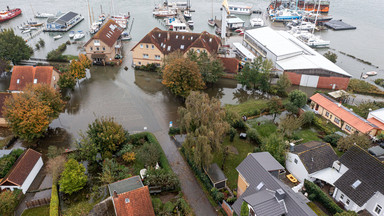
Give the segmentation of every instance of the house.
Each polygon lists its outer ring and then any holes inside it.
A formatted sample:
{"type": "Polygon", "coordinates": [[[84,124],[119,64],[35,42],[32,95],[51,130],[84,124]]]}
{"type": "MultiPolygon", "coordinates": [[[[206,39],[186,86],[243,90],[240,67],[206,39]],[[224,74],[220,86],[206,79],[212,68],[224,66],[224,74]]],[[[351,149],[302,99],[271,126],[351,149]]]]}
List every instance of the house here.
{"type": "Polygon", "coordinates": [[[119,39],[124,30],[113,20],[109,19],[100,29],[84,46],[86,52],[86,56],[95,64],[104,65],[107,63],[115,62],[118,64],[120,63],[122,50],[121,40],[119,39]]]}
{"type": "Polygon", "coordinates": [[[69,30],[80,22],[84,19],[84,17],[77,13],[70,11],[69,12],[59,15],[61,16],[55,17],[50,17],[47,19],[46,28],[45,27],[44,31],[61,31],[59,32],[67,31],[69,30]]]}
{"type": "Polygon", "coordinates": [[[138,176],[135,176],[115,182],[108,185],[108,189],[111,196],[113,200],[113,204],[115,211],[115,216],[137,215],[150,216],[155,215],[153,209],[149,191],[148,186],[144,186],[140,177],[138,176]]]}
{"type": "Polygon", "coordinates": [[[155,64],[159,67],[162,63],[162,59],[167,55],[175,51],[179,51],[186,56],[189,51],[194,51],[197,53],[206,52],[210,55],[218,52],[221,46],[221,42],[220,38],[205,31],[201,33],[182,32],[168,31],[160,30],[159,28],[155,28],[141,39],[131,50],[133,53],[133,66],[138,66],[150,64],[155,64]]]}
{"type": "Polygon", "coordinates": [[[335,189],[333,197],[336,201],[340,202],[344,205],[345,209],[358,212],[364,209],[373,215],[382,216],[384,215],[384,164],[371,155],[366,151],[354,144],[346,153],[341,156],[339,160],[334,162],[333,167],[335,169],[342,175],[335,183],[335,189]]]}
{"type": "MultiPolygon", "coordinates": [[[[286,161],[286,168],[298,181],[302,182],[306,179],[312,181],[319,179],[318,175],[323,176],[329,177],[334,176],[328,173],[333,171],[331,170],[324,174],[325,170],[331,169],[333,162],[337,160],[338,157],[330,144],[322,142],[316,141],[311,141],[306,143],[295,146],[294,144],[291,144],[290,152],[287,152],[286,161]]],[[[331,184],[335,181],[326,181],[331,184]]],[[[334,169],[333,172],[337,172],[334,169]]]]}
{"type": "Polygon", "coordinates": [[[225,74],[226,73],[225,77],[232,78],[236,75],[237,75],[239,70],[240,62],[237,58],[229,58],[219,57],[219,58],[223,64],[224,70],[225,74]]]}
{"type": "Polygon", "coordinates": [[[276,31],[268,27],[262,27],[245,31],[242,45],[257,56],[261,56],[265,59],[269,59],[273,62],[276,72],[280,74],[284,73],[287,75],[293,85],[307,86],[310,87],[330,89],[347,89],[351,75],[299,40],[285,31],[276,31]]]}
{"type": "Polygon", "coordinates": [[[223,172],[216,163],[212,163],[208,168],[204,169],[205,172],[209,178],[213,186],[214,187],[218,189],[225,188],[226,186],[227,177],[225,176],[223,172]]]}
{"type": "Polygon", "coordinates": [[[361,134],[367,134],[371,136],[375,136],[380,129],[379,127],[367,120],[359,116],[349,109],[345,107],[340,103],[325,95],[326,94],[318,93],[310,97],[311,101],[310,107],[317,113],[335,125],[348,134],[352,134],[356,133],[361,134]]]}
{"type": "Polygon", "coordinates": [[[232,206],[233,211],[240,216],[241,206],[244,201],[248,204],[250,215],[264,216],[275,215],[273,216],[283,215],[288,216],[292,215],[297,216],[315,216],[316,214],[311,210],[307,204],[309,201],[302,193],[296,193],[279,179],[280,175],[284,174],[284,167],[279,164],[268,152],[261,152],[257,153],[251,153],[244,159],[236,169],[239,173],[238,182],[238,198],[232,206]]]}
{"type": "Polygon", "coordinates": [[[52,66],[14,66],[10,83],[9,91],[13,93],[18,93],[22,92],[27,85],[32,84],[46,84],[50,86],[55,89],[59,88],[57,84],[60,75],[58,71],[52,66]]]}
{"type": "Polygon", "coordinates": [[[149,191],[148,186],[144,186],[134,190],[119,194],[114,193],[113,198],[113,203],[115,210],[116,216],[140,215],[145,216],[155,216],[149,191]]]}
{"type": "Polygon", "coordinates": [[[8,189],[12,190],[16,189],[20,189],[25,194],[42,167],[43,165],[42,154],[32,149],[27,149],[16,161],[6,176],[2,180],[0,183],[0,190],[8,189]]]}
{"type": "Polygon", "coordinates": [[[10,94],[12,93],[1,92],[0,95],[0,127],[6,127],[8,126],[8,122],[7,122],[3,113],[3,109],[5,100],[12,95],[10,94]]]}
{"type": "Polygon", "coordinates": [[[380,109],[369,112],[367,119],[370,122],[375,125],[379,127],[382,132],[384,129],[384,108],[382,108],[380,109]]]}

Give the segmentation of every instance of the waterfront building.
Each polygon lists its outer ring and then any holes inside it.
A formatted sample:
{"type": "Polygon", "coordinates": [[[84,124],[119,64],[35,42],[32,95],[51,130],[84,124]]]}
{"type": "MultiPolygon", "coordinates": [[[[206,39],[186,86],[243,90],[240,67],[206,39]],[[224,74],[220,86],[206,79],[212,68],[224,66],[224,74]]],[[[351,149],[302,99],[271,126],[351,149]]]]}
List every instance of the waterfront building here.
{"type": "Polygon", "coordinates": [[[55,89],[59,88],[57,84],[60,75],[58,71],[52,66],[14,66],[10,83],[9,91],[13,93],[18,93],[22,92],[27,85],[32,84],[46,84],[50,86],[55,89]]]}
{"type": "Polygon", "coordinates": [[[206,52],[210,55],[218,52],[221,46],[221,42],[220,38],[205,31],[201,33],[180,32],[168,31],[160,30],[159,28],[155,28],[141,39],[131,50],[133,53],[133,66],[138,66],[150,64],[155,64],[158,66],[160,66],[165,55],[167,55],[175,51],[180,51],[186,56],[189,51],[195,51],[197,54],[202,52],[206,52]]]}
{"type": "Polygon", "coordinates": [[[114,21],[110,18],[100,29],[84,46],[86,52],[86,56],[94,63],[92,64],[103,65],[108,64],[114,62],[118,65],[121,61],[122,57],[122,47],[120,37],[124,30],[114,21]]]}
{"type": "Polygon", "coordinates": [[[84,17],[79,14],[75,13],[75,12],[70,11],[68,12],[63,14],[57,17],[50,17],[47,19],[46,28],[43,30],[50,32],[50,31],[55,32],[65,32],[71,29],[72,28],[84,19],[84,17]]]}
{"type": "Polygon", "coordinates": [[[307,86],[309,87],[329,89],[347,89],[351,75],[327,59],[323,56],[300,41],[285,31],[276,31],[268,27],[263,27],[257,29],[247,30],[245,33],[242,45],[257,56],[261,56],[265,59],[270,59],[273,63],[275,68],[275,72],[279,74],[286,74],[293,85],[307,86]]]}

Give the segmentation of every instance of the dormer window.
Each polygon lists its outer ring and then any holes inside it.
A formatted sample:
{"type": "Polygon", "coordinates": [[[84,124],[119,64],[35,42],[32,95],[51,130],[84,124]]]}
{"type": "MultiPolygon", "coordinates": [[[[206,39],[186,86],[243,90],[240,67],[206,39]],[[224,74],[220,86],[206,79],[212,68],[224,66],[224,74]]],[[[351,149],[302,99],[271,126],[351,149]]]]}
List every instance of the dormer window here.
{"type": "Polygon", "coordinates": [[[161,36],[160,32],[158,35],[159,39],[161,36]]]}
{"type": "Polygon", "coordinates": [[[20,79],[17,79],[17,84],[21,83],[20,82],[20,79]]]}
{"type": "Polygon", "coordinates": [[[53,78],[54,82],[56,80],[54,75],[53,78]]]}
{"type": "Polygon", "coordinates": [[[37,84],[37,79],[34,79],[34,84],[37,84]]]}
{"type": "Polygon", "coordinates": [[[178,39],[178,35],[176,35],[176,39],[178,39]]]}
{"type": "Polygon", "coordinates": [[[191,36],[191,40],[193,40],[193,36],[191,36]]]}
{"type": "Polygon", "coordinates": [[[94,40],[94,46],[100,46],[100,40],[94,40]]]}
{"type": "Polygon", "coordinates": [[[129,198],[126,198],[125,201],[125,203],[130,203],[130,202],[129,198]]]}
{"type": "Polygon", "coordinates": [[[180,49],[184,49],[184,45],[182,45],[181,44],[180,49]]]}
{"type": "Polygon", "coordinates": [[[209,42],[212,42],[212,38],[211,39],[210,37],[209,42]]]}
{"type": "Polygon", "coordinates": [[[171,46],[168,46],[167,51],[170,51],[171,50],[171,46]]]}

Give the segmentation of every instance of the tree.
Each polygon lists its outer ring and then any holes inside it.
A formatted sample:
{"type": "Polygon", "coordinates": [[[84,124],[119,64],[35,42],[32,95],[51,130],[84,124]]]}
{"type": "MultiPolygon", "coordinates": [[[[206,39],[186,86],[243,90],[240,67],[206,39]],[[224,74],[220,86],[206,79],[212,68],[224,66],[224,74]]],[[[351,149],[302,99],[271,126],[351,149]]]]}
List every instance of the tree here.
{"type": "Polygon", "coordinates": [[[261,146],[261,150],[269,152],[276,160],[282,164],[284,164],[285,160],[286,145],[282,136],[277,134],[272,134],[267,138],[265,139],[263,145],[261,146]]]}
{"type": "Polygon", "coordinates": [[[159,186],[164,190],[172,190],[177,188],[181,185],[180,184],[179,180],[175,173],[171,172],[169,172],[166,170],[162,168],[158,169],[151,168],[147,170],[146,177],[144,181],[145,185],[154,186],[159,186]]]}
{"type": "Polygon", "coordinates": [[[330,51],[329,51],[325,53],[324,56],[326,58],[331,61],[331,62],[336,63],[338,57],[337,54],[330,51]]]}
{"type": "Polygon", "coordinates": [[[139,160],[143,162],[145,166],[155,166],[157,162],[158,162],[160,157],[160,153],[155,144],[154,144],[147,142],[139,149],[138,156],[139,160]]]}
{"type": "Polygon", "coordinates": [[[173,94],[184,97],[187,97],[191,91],[202,89],[206,86],[205,85],[199,70],[197,63],[190,60],[186,59],[179,58],[174,60],[170,64],[166,65],[163,71],[163,78],[162,82],[166,87],[170,89],[173,94]]]}
{"type": "Polygon", "coordinates": [[[87,56],[81,53],[80,55],[79,53],[79,61],[83,66],[83,67],[88,69],[90,68],[92,63],[91,60],[90,60],[86,57],[87,56]]]}
{"type": "Polygon", "coordinates": [[[273,114],[273,121],[275,121],[276,115],[276,114],[280,114],[281,112],[282,107],[283,109],[283,104],[281,99],[278,97],[273,97],[269,100],[268,100],[267,104],[269,109],[269,113],[272,114],[273,114]]]}
{"type": "Polygon", "coordinates": [[[15,35],[14,31],[11,29],[4,29],[4,31],[0,32],[0,59],[12,61],[13,65],[17,65],[21,60],[28,59],[30,58],[33,52],[33,49],[29,46],[27,44],[23,38],[19,36],[15,35]]]}
{"type": "Polygon", "coordinates": [[[241,71],[236,77],[239,82],[244,86],[248,88],[258,89],[265,92],[269,91],[270,87],[270,74],[273,68],[273,64],[269,59],[263,60],[261,56],[257,57],[252,63],[246,63],[244,67],[241,71]]]}
{"type": "Polygon", "coordinates": [[[125,178],[130,177],[129,171],[128,167],[121,165],[118,163],[117,163],[115,159],[108,159],[108,158],[104,160],[103,164],[102,171],[99,178],[102,183],[109,184],[114,182],[125,178]]]}
{"type": "Polygon", "coordinates": [[[45,132],[48,128],[50,123],[59,116],[64,107],[64,103],[61,99],[60,94],[48,85],[38,84],[34,84],[26,87],[23,93],[13,95],[5,100],[4,111],[4,115],[9,124],[10,128],[12,129],[13,133],[22,139],[30,142],[38,138],[43,137],[45,132]]]}
{"type": "Polygon", "coordinates": [[[307,111],[302,114],[301,114],[299,118],[303,127],[310,127],[314,121],[315,115],[312,111],[307,111]]]}
{"type": "Polygon", "coordinates": [[[303,123],[302,124],[302,119],[291,115],[289,115],[282,119],[281,120],[279,126],[280,131],[285,134],[289,137],[291,136],[293,132],[297,130],[301,127],[303,123]]]}
{"type": "Polygon", "coordinates": [[[7,60],[0,59],[0,75],[1,75],[5,72],[10,72],[10,71],[12,68],[11,64],[10,66],[11,61],[7,60]]]}
{"type": "Polygon", "coordinates": [[[346,137],[342,137],[338,140],[337,144],[337,148],[342,151],[346,151],[351,147],[354,145],[357,145],[364,149],[368,149],[371,145],[372,143],[368,135],[362,134],[364,135],[355,134],[353,134],[346,137]]]}
{"type": "Polygon", "coordinates": [[[70,68],[69,70],[71,74],[74,78],[78,80],[84,78],[85,78],[86,75],[85,70],[86,69],[82,62],[76,60],[72,60],[70,64],[70,68]]]}
{"type": "Polygon", "coordinates": [[[229,129],[229,124],[225,121],[226,115],[225,109],[222,108],[220,101],[215,98],[210,99],[208,95],[204,93],[192,92],[186,99],[185,107],[180,107],[178,111],[180,118],[180,128],[187,133],[186,139],[183,145],[190,155],[193,155],[193,160],[199,168],[209,165],[213,158],[213,152],[220,152],[222,148],[221,142],[224,135],[229,129]]]}
{"type": "Polygon", "coordinates": [[[340,135],[336,134],[330,134],[326,136],[323,139],[323,141],[329,143],[334,147],[336,147],[338,142],[341,137],[340,135]]]}
{"type": "Polygon", "coordinates": [[[71,195],[71,194],[80,190],[86,185],[87,180],[87,176],[85,173],[85,167],[74,159],[70,159],[65,163],[64,167],[64,171],[62,172],[60,180],[59,179],[60,191],[61,191],[67,194],[71,195]]]}
{"type": "Polygon", "coordinates": [[[277,82],[277,91],[278,95],[283,96],[289,95],[287,93],[287,90],[290,86],[291,88],[291,82],[286,74],[283,74],[279,79],[277,82]]]}
{"type": "Polygon", "coordinates": [[[307,102],[307,95],[303,92],[299,90],[294,90],[290,92],[288,96],[289,97],[289,101],[294,105],[299,108],[302,108],[307,102]]]}
{"type": "Polygon", "coordinates": [[[71,89],[73,90],[76,84],[76,79],[72,76],[71,72],[68,71],[61,74],[59,79],[58,82],[58,86],[62,89],[71,89]]]}
{"type": "Polygon", "coordinates": [[[249,210],[248,205],[244,200],[241,206],[241,210],[240,215],[243,216],[249,216],[249,210]]]}
{"type": "Polygon", "coordinates": [[[191,51],[189,52],[188,53],[188,57],[191,61],[195,61],[198,64],[200,73],[201,73],[203,80],[206,84],[211,84],[217,82],[220,77],[224,74],[224,67],[220,59],[218,59],[216,55],[211,55],[209,56],[207,52],[203,52],[199,54],[198,55],[195,51],[191,51]]]}
{"type": "Polygon", "coordinates": [[[21,190],[15,189],[14,191],[6,190],[1,192],[0,195],[0,215],[13,215],[14,213],[14,211],[17,206],[19,199],[19,195],[21,192],[21,190]]]}

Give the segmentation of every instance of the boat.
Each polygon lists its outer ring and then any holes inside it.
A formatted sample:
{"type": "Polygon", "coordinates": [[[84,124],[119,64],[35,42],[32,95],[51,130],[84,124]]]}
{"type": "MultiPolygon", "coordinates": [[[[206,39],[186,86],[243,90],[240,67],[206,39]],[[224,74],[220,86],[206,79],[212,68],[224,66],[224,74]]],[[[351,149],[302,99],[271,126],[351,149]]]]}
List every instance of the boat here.
{"type": "Polygon", "coordinates": [[[303,42],[310,47],[315,48],[320,48],[329,47],[330,43],[330,41],[324,40],[319,37],[320,36],[314,36],[316,35],[309,33],[305,33],[307,34],[302,34],[297,38],[299,39],[303,42]]]}
{"type": "Polygon", "coordinates": [[[10,10],[8,6],[7,5],[7,10],[5,11],[0,11],[0,22],[3,22],[11,19],[21,14],[22,12],[20,8],[11,9],[10,10]]]}
{"type": "Polygon", "coordinates": [[[45,18],[54,17],[54,14],[46,13],[41,13],[37,12],[34,16],[36,18],[45,18]]]}
{"type": "Polygon", "coordinates": [[[37,30],[37,27],[31,27],[28,29],[33,30],[37,30]]]}
{"type": "Polygon", "coordinates": [[[99,14],[99,22],[104,22],[106,18],[106,16],[103,12],[100,16],[99,14]]]}
{"type": "Polygon", "coordinates": [[[93,34],[97,33],[99,31],[102,24],[102,22],[98,22],[100,21],[97,22],[93,22],[90,28],[90,33],[93,34]]]}
{"type": "Polygon", "coordinates": [[[363,79],[367,79],[368,77],[368,75],[363,75],[362,77],[363,79]]]}
{"type": "Polygon", "coordinates": [[[55,40],[61,39],[63,36],[61,35],[57,35],[53,37],[55,40]]]}
{"type": "Polygon", "coordinates": [[[377,73],[376,71],[369,71],[371,72],[366,72],[366,75],[370,76],[374,76],[378,74],[377,73]]]}
{"type": "Polygon", "coordinates": [[[215,25],[214,19],[213,16],[213,0],[210,2],[212,2],[211,7],[211,17],[208,21],[208,25],[212,27],[216,26],[215,25]]]}
{"type": "Polygon", "coordinates": [[[295,28],[301,30],[307,30],[309,31],[317,27],[316,26],[315,24],[310,22],[304,21],[292,20],[294,21],[292,21],[286,25],[288,26],[286,27],[292,28],[290,29],[295,28]]]}
{"type": "Polygon", "coordinates": [[[31,29],[27,29],[20,32],[23,34],[30,33],[31,31],[31,29]]]}
{"type": "Polygon", "coordinates": [[[153,15],[156,17],[169,17],[176,16],[176,14],[177,14],[175,10],[171,9],[156,9],[153,11],[153,15]]]}
{"type": "Polygon", "coordinates": [[[191,28],[195,27],[194,26],[194,21],[192,20],[188,20],[190,21],[187,21],[188,26],[191,28]]]}
{"type": "Polygon", "coordinates": [[[314,15],[310,15],[305,17],[305,20],[311,22],[316,22],[316,26],[317,25],[320,23],[328,22],[329,21],[333,19],[333,17],[329,15],[317,15],[317,19],[315,13],[314,15]]]}
{"type": "MultiPolygon", "coordinates": [[[[321,1],[321,5],[320,8],[315,0],[297,0],[296,4],[294,4],[297,9],[302,10],[308,11],[312,11],[316,12],[318,11],[321,13],[328,13],[330,8],[330,0],[323,0],[321,1]]],[[[279,8],[284,5],[286,5],[290,2],[288,1],[274,0],[276,1],[272,1],[268,8],[269,9],[275,9],[279,8]]]]}
{"type": "Polygon", "coordinates": [[[231,16],[228,16],[226,20],[227,24],[227,27],[231,30],[235,30],[240,28],[244,28],[244,23],[246,22],[241,19],[233,15],[229,15],[231,16]]]}
{"type": "Polygon", "coordinates": [[[83,31],[79,31],[74,35],[73,39],[75,40],[79,40],[85,37],[85,33],[84,35],[83,31]]]}
{"type": "Polygon", "coordinates": [[[191,12],[189,10],[185,10],[183,14],[186,19],[188,19],[192,18],[191,12]]]}
{"type": "Polygon", "coordinates": [[[250,20],[250,23],[251,27],[260,27],[264,26],[264,20],[261,18],[254,18],[250,20]]]}
{"type": "Polygon", "coordinates": [[[123,32],[121,35],[121,40],[123,41],[127,41],[132,39],[131,35],[132,27],[134,22],[134,18],[133,17],[131,24],[131,28],[130,26],[129,32],[123,32]]]}
{"type": "Polygon", "coordinates": [[[164,23],[166,26],[170,26],[174,23],[181,23],[181,22],[178,18],[174,17],[170,17],[168,18],[164,18],[164,23]]]}
{"type": "Polygon", "coordinates": [[[45,23],[31,22],[27,22],[27,25],[31,27],[38,27],[43,25],[45,23]]]}
{"type": "Polygon", "coordinates": [[[302,18],[302,16],[296,11],[295,10],[283,9],[284,10],[279,10],[274,13],[271,17],[272,20],[277,22],[281,22],[294,20],[298,20],[302,18]]]}
{"type": "Polygon", "coordinates": [[[237,4],[229,4],[228,6],[230,13],[230,14],[247,15],[251,15],[253,11],[252,12],[252,7],[247,5],[237,4]]]}
{"type": "Polygon", "coordinates": [[[75,33],[74,31],[70,31],[69,33],[69,37],[72,38],[74,37],[75,33]]]}
{"type": "Polygon", "coordinates": [[[173,23],[169,28],[169,30],[173,31],[182,32],[188,32],[187,27],[188,26],[184,23],[173,23]]]}
{"type": "Polygon", "coordinates": [[[120,15],[116,16],[112,16],[111,19],[115,21],[121,28],[125,29],[127,28],[128,18],[129,20],[129,15],[120,15]]]}

